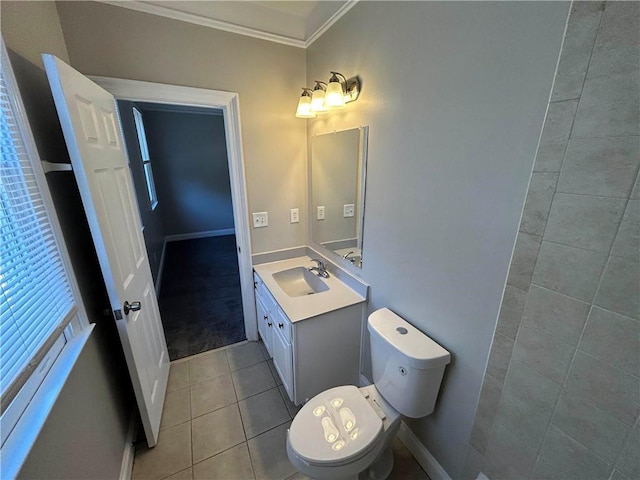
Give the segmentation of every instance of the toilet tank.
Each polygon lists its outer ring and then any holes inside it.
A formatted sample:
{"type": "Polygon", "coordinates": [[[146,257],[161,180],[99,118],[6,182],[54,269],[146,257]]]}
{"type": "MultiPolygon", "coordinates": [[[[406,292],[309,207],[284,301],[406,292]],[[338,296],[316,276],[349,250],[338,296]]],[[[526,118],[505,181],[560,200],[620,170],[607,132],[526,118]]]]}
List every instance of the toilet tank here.
{"type": "Polygon", "coordinates": [[[434,341],[387,308],[383,308],[372,313],[367,320],[370,339],[373,379],[377,389],[396,410],[407,417],[418,418],[428,415],[433,412],[446,365],[450,362],[450,353],[434,341]]]}

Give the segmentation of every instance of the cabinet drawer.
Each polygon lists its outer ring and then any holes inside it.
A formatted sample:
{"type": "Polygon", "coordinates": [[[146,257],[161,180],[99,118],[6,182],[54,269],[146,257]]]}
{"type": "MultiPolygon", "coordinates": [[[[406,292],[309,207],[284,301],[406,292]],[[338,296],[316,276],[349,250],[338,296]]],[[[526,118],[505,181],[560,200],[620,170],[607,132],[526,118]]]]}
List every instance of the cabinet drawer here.
{"type": "Polygon", "coordinates": [[[291,323],[282,310],[278,305],[275,313],[272,317],[274,320],[274,326],[276,329],[288,343],[291,343],[291,330],[292,328],[291,323]]]}

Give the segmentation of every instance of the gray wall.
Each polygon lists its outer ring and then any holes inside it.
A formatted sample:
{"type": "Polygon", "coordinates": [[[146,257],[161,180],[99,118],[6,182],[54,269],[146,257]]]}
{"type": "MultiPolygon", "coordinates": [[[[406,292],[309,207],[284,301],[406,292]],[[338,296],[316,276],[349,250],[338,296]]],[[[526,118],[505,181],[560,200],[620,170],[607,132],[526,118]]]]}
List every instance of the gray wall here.
{"type": "Polygon", "coordinates": [[[308,81],[327,78],[331,69],[348,76],[359,75],[364,83],[360,99],[343,110],[309,121],[309,135],[370,124],[364,251],[363,277],[371,286],[370,310],[387,306],[424,331],[453,353],[436,409],[430,417],[410,422],[410,427],[453,478],[461,476],[483,376],[523,203],[549,96],[570,4],[557,2],[360,2],[307,50],[308,81]]]}
{"type": "Polygon", "coordinates": [[[155,209],[151,210],[145,179],[142,157],[137,138],[137,132],[133,115],[134,102],[126,101],[118,101],[118,106],[122,128],[126,145],[142,223],[144,227],[143,233],[153,279],[156,284],[164,245],[165,233],[163,214],[165,204],[158,203],[155,209]]]}
{"type": "Polygon", "coordinates": [[[85,74],[98,75],[237,92],[239,99],[248,194],[249,212],[269,211],[269,228],[251,229],[252,252],[256,253],[306,244],[307,236],[307,216],[302,214],[300,224],[289,223],[289,209],[298,207],[302,213],[307,211],[306,174],[306,122],[294,117],[301,86],[305,85],[305,50],[243,36],[95,2],[57,2],[57,7],[72,66],[85,74]],[[269,85],[269,95],[264,94],[264,85],[269,85]]]}
{"type": "MultiPolygon", "coordinates": [[[[47,178],[85,305],[90,321],[97,323],[93,334],[71,373],[20,474],[21,478],[115,478],[119,475],[130,413],[133,406],[130,382],[114,322],[102,312],[110,306],[73,174],[67,173],[51,173],[47,178]]],[[[40,156],[50,161],[69,162],[68,156],[39,53],[46,51],[68,61],[67,53],[55,6],[52,2],[14,2],[2,1],[0,7],[2,36],[8,48],[40,156]]]]}
{"type": "Polygon", "coordinates": [[[162,206],[162,212],[165,235],[177,235],[229,229],[234,229],[233,208],[231,194],[223,117],[219,115],[158,111],[147,109],[142,104],[142,109],[158,199],[162,206]]]}
{"type": "Polygon", "coordinates": [[[640,305],[640,219],[638,173],[640,166],[639,60],[640,2],[587,2],[573,5],[542,138],[530,184],[472,436],[472,444],[466,470],[470,480],[480,469],[491,478],[640,479],[640,305]]]}

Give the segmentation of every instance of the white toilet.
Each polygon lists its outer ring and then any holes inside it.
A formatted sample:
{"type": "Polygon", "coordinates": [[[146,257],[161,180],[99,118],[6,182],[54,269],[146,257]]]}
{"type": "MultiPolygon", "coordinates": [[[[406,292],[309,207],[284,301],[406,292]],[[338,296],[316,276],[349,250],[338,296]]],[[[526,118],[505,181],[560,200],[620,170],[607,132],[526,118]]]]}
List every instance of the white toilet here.
{"type": "Polygon", "coordinates": [[[306,403],[294,418],[287,435],[287,451],[290,462],[301,472],[313,479],[385,479],[394,467],[390,443],[400,425],[401,414],[417,419],[433,412],[445,367],[451,361],[449,352],[387,308],[372,313],[368,319],[374,384],[366,387],[342,386],[329,389],[315,396],[306,403]]]}

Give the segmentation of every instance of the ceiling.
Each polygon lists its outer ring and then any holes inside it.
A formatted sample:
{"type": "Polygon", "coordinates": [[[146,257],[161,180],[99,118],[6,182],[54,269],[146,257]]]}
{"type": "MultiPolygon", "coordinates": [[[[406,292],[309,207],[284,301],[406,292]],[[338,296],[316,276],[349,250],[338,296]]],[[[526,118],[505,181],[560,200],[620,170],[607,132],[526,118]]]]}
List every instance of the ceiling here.
{"type": "Polygon", "coordinates": [[[354,6],[357,0],[306,1],[286,0],[275,1],[269,0],[202,1],[180,0],[97,0],[109,4],[219,29],[303,48],[307,47],[343,15],[354,6]]]}

